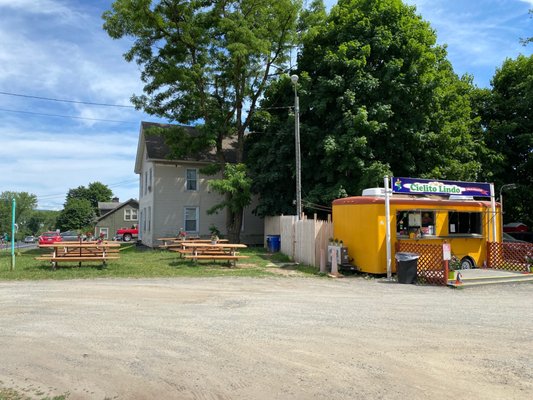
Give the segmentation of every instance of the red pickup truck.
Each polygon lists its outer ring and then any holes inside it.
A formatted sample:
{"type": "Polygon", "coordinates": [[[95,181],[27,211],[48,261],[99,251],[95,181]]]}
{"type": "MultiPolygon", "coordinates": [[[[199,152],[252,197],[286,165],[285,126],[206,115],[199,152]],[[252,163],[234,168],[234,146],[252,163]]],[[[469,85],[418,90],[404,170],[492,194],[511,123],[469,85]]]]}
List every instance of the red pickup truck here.
{"type": "Polygon", "coordinates": [[[116,233],[116,237],[121,239],[126,242],[130,241],[134,238],[138,238],[138,229],[136,228],[119,228],[116,233]]]}

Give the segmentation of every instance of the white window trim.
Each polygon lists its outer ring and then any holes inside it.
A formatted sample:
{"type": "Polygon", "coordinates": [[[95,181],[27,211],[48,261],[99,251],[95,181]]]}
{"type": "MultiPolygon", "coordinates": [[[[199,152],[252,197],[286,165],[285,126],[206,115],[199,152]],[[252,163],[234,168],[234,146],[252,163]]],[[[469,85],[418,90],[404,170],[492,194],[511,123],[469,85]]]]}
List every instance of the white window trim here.
{"type": "Polygon", "coordinates": [[[98,236],[99,238],[102,233],[104,234],[104,239],[106,239],[106,241],[109,237],[109,228],[107,227],[100,227],[98,236]]]}
{"type": "Polygon", "coordinates": [[[186,168],[185,175],[185,190],[189,192],[197,192],[199,189],[199,172],[197,168],[186,168]],[[188,189],[188,181],[189,183],[188,175],[188,171],[191,170],[195,171],[196,179],[195,178],[196,185],[196,189],[188,189]]]}
{"type": "Polygon", "coordinates": [[[200,222],[200,218],[199,207],[197,206],[184,206],[183,211],[183,222],[184,228],[187,233],[198,234],[199,232],[200,222]],[[187,209],[195,209],[196,213],[196,230],[194,231],[190,231],[186,229],[186,223],[187,209]]]}
{"type": "Polygon", "coordinates": [[[138,221],[138,212],[136,209],[130,208],[125,208],[124,211],[124,221],[138,221]],[[134,217],[135,215],[135,219],[134,217]]]}

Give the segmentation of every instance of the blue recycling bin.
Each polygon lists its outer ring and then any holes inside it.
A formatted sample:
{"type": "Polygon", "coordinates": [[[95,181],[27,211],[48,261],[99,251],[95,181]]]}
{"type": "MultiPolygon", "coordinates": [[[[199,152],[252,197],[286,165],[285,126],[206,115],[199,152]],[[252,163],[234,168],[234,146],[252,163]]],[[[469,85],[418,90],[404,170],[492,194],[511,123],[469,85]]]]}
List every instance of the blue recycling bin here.
{"type": "Polygon", "coordinates": [[[281,247],[281,240],[280,235],[268,235],[266,239],[267,243],[267,248],[269,252],[279,252],[281,247]]]}

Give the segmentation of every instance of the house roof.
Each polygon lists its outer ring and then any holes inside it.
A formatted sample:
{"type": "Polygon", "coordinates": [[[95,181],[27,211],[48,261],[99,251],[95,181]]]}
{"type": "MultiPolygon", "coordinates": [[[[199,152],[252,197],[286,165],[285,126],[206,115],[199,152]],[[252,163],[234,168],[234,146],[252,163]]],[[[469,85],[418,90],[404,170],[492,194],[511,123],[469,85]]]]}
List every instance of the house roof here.
{"type": "Polygon", "coordinates": [[[100,211],[104,211],[106,212],[113,209],[117,207],[122,203],[119,202],[98,202],[98,208],[100,211]]]}
{"type": "MultiPolygon", "coordinates": [[[[164,136],[153,133],[147,134],[146,131],[151,127],[165,128],[176,127],[180,125],[156,123],[142,121],[141,123],[137,153],[135,168],[135,172],[139,173],[141,169],[142,156],[146,148],[147,159],[152,161],[169,162],[192,162],[211,163],[217,161],[215,148],[196,154],[183,157],[178,160],[170,157],[170,148],[166,142],[164,136]]],[[[225,157],[228,162],[236,162],[236,156],[237,141],[233,138],[228,138],[223,140],[222,144],[225,157]]],[[[199,136],[200,132],[194,127],[188,126],[179,126],[188,134],[192,136],[199,136]]]]}
{"type": "Polygon", "coordinates": [[[99,217],[96,219],[96,223],[103,219],[107,217],[128,205],[130,205],[134,208],[139,208],[139,204],[138,200],[134,199],[130,199],[122,203],[115,203],[117,202],[111,203],[103,203],[106,204],[116,204],[117,206],[99,217]]]}

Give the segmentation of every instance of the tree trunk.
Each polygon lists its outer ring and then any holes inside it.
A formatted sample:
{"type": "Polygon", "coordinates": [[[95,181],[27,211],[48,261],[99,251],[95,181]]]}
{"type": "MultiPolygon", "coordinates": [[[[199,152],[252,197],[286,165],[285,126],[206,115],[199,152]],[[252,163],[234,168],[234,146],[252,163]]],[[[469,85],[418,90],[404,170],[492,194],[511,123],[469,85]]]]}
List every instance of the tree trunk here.
{"type": "Polygon", "coordinates": [[[242,209],[237,212],[233,212],[228,208],[226,208],[227,212],[226,229],[227,229],[228,239],[230,243],[240,243],[240,236],[242,224],[242,219],[243,211],[242,209]]]}

